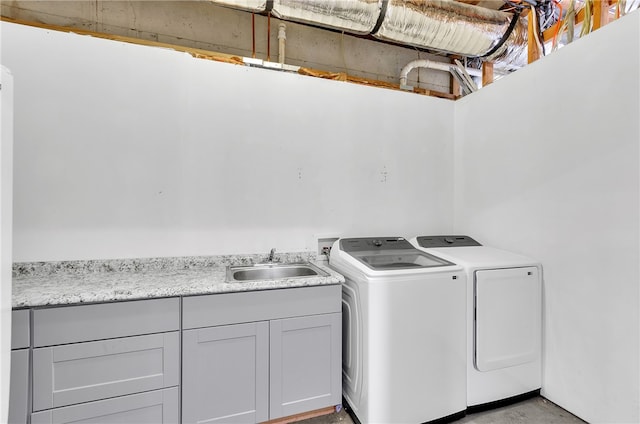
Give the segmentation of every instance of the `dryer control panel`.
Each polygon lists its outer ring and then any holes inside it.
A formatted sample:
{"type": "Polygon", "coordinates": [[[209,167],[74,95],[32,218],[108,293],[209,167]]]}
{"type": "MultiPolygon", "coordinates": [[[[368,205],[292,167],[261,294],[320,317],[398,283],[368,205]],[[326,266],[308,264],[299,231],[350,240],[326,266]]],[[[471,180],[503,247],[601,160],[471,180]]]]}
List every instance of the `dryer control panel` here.
{"type": "Polygon", "coordinates": [[[468,236],[454,235],[444,235],[440,236],[421,236],[416,238],[419,245],[424,248],[456,247],[467,246],[481,246],[480,243],[468,236]]]}

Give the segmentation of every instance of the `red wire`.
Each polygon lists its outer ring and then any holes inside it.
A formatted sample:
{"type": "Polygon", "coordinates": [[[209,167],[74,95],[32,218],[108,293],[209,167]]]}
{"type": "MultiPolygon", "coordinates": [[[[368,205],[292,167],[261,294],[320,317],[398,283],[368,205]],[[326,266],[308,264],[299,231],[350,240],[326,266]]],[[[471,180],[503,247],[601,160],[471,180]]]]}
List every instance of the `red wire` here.
{"type": "Polygon", "coordinates": [[[563,10],[562,5],[560,0],[554,0],[554,2],[558,5],[559,9],[559,17],[556,26],[556,31],[555,31],[552,43],[554,45],[556,45],[556,42],[562,22],[562,16],[563,10]]]}

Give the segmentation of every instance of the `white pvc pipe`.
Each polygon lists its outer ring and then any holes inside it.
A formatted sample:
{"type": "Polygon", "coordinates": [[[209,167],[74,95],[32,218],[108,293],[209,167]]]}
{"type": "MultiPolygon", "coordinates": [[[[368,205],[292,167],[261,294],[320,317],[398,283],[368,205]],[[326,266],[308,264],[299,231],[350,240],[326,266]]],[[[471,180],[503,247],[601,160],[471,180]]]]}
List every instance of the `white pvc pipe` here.
{"type": "Polygon", "coordinates": [[[279,26],[278,36],[279,48],[279,63],[284,65],[285,61],[285,52],[286,30],[286,26],[284,23],[280,23],[279,26]]]}
{"type": "MultiPolygon", "coordinates": [[[[400,84],[406,86],[407,82],[408,75],[413,69],[418,68],[425,68],[443,71],[446,72],[450,72],[452,64],[445,63],[441,62],[437,62],[429,60],[424,59],[420,59],[408,63],[402,70],[400,76],[400,84]]],[[[470,68],[466,68],[467,72],[471,75],[476,76],[482,76],[481,70],[474,69],[470,68]]]]}
{"type": "Polygon", "coordinates": [[[450,72],[450,64],[449,64],[422,59],[407,63],[400,73],[400,85],[406,85],[407,83],[408,74],[415,68],[426,68],[440,70],[446,72],[450,72]]]}

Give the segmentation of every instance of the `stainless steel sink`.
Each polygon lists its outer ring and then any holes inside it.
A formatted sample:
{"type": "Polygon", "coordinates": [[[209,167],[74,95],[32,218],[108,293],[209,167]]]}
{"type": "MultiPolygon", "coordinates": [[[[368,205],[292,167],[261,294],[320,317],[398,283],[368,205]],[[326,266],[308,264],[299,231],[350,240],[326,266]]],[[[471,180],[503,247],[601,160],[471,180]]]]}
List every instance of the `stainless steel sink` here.
{"type": "Polygon", "coordinates": [[[328,276],[329,274],[316,266],[308,262],[301,263],[289,263],[281,264],[277,263],[259,264],[248,266],[227,266],[226,278],[227,282],[245,282],[249,281],[300,278],[316,276],[328,276]]]}

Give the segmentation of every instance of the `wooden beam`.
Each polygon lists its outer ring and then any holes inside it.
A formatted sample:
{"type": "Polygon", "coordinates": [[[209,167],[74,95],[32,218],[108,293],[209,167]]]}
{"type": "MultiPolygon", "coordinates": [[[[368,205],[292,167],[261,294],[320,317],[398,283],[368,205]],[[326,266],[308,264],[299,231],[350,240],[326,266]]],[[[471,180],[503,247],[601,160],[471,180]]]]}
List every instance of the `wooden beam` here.
{"type": "Polygon", "coordinates": [[[540,58],[540,54],[538,46],[537,31],[537,18],[534,14],[534,9],[530,8],[528,16],[528,62],[529,64],[540,58]]]}
{"type": "Polygon", "coordinates": [[[603,26],[607,24],[609,20],[609,12],[610,4],[608,0],[593,0],[594,9],[593,12],[593,30],[596,30],[603,26]]]}
{"type": "Polygon", "coordinates": [[[457,79],[451,75],[450,77],[451,91],[452,95],[456,96],[457,97],[461,96],[461,88],[459,83],[457,79]]]}
{"type": "Polygon", "coordinates": [[[441,98],[452,100],[456,100],[456,99],[461,96],[454,96],[454,95],[450,93],[446,93],[433,90],[429,90],[417,87],[414,87],[413,92],[414,93],[441,98]]]}
{"type": "Polygon", "coordinates": [[[482,65],[482,85],[483,87],[488,85],[492,83],[493,81],[494,76],[493,71],[493,62],[483,62],[482,65]]]}

